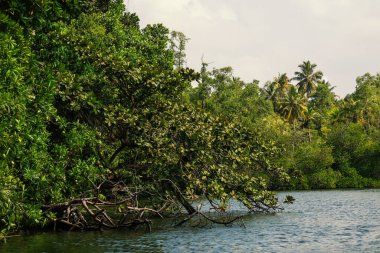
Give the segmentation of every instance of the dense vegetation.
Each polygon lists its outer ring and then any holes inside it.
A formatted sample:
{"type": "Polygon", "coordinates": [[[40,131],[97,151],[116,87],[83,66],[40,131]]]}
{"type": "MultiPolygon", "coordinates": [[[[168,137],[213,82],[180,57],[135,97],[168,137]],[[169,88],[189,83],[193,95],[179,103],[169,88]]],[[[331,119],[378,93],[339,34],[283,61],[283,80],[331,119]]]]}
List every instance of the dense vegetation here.
{"type": "Polygon", "coordinates": [[[205,62],[201,71],[201,78],[197,87],[191,88],[187,91],[187,100],[196,106],[216,115],[222,115],[234,122],[239,122],[253,131],[258,138],[271,143],[278,148],[282,148],[282,152],[271,162],[284,169],[290,176],[291,180],[284,183],[273,181],[271,187],[275,189],[315,189],[348,188],[379,187],[380,171],[380,74],[374,75],[366,74],[357,78],[356,91],[340,100],[333,91],[334,87],[323,79],[323,72],[316,70],[317,65],[307,60],[298,66],[299,70],[290,78],[286,73],[280,74],[261,88],[256,80],[251,83],[246,83],[234,76],[230,67],[208,71],[205,62]]]}
{"type": "Polygon", "coordinates": [[[95,213],[90,210],[106,203],[115,204],[124,224],[133,225],[143,222],[144,213],[172,214],[183,207],[191,216],[198,212],[191,204],[191,199],[206,197],[217,210],[224,211],[230,199],[235,199],[243,203],[250,211],[267,211],[277,207],[277,200],[272,190],[290,188],[298,189],[348,187],[379,187],[380,168],[380,76],[365,75],[358,78],[356,91],[342,100],[337,99],[330,84],[323,81],[323,74],[315,70],[316,66],[305,61],[292,79],[283,73],[260,89],[257,81],[248,84],[233,76],[231,68],[208,70],[205,63],[199,73],[184,67],[186,38],[181,32],[171,32],[162,25],[150,25],[140,29],[138,16],[126,12],[121,1],[94,0],[89,1],[13,0],[0,3],[0,193],[0,235],[32,227],[41,227],[61,221],[72,228],[83,228],[84,222],[74,222],[85,208],[101,226],[115,225],[101,209],[95,213]]]}

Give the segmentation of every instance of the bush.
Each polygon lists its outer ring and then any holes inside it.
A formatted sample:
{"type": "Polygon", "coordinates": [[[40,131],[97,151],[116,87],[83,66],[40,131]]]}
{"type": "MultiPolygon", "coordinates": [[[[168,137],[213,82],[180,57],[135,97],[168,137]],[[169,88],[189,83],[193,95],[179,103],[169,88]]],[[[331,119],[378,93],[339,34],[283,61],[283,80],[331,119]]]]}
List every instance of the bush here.
{"type": "Polygon", "coordinates": [[[337,183],[338,187],[343,188],[361,188],[368,187],[370,184],[369,179],[365,178],[360,175],[359,174],[355,168],[351,167],[347,167],[343,169],[342,170],[342,176],[337,183]]]}
{"type": "Polygon", "coordinates": [[[332,149],[327,145],[319,138],[315,138],[312,142],[305,142],[301,144],[296,148],[295,153],[295,163],[296,167],[306,175],[313,174],[330,167],[333,163],[334,159],[332,155],[332,149]]]}
{"type": "Polygon", "coordinates": [[[330,168],[327,168],[329,169],[319,171],[310,175],[308,178],[309,178],[309,186],[313,189],[333,189],[337,187],[337,183],[340,179],[342,175],[338,172],[330,168]]]}
{"type": "Polygon", "coordinates": [[[1,228],[0,233],[0,237],[5,234],[18,229],[20,223],[22,219],[24,211],[22,206],[20,202],[20,197],[22,197],[22,192],[20,195],[18,192],[19,188],[22,187],[19,180],[10,175],[6,175],[3,170],[0,176],[0,228],[1,228]]]}

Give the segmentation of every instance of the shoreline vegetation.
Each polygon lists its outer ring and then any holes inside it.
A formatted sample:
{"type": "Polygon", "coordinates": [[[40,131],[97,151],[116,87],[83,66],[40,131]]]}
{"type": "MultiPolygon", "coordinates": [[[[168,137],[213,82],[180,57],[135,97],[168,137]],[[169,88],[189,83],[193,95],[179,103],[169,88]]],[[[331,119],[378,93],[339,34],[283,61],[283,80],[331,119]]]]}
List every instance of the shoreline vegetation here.
{"type": "Polygon", "coordinates": [[[324,79],[316,64],[306,60],[296,68],[294,75],[280,74],[261,86],[258,80],[247,83],[234,75],[231,66],[211,70],[204,61],[199,72],[186,67],[186,44],[188,40],[182,32],[172,31],[160,24],[141,26],[137,14],[126,12],[122,0],[61,1],[7,0],[0,5],[0,239],[15,236],[19,231],[33,229],[95,230],[142,226],[151,229],[150,217],[172,217],[187,211],[178,225],[184,224],[195,216],[214,223],[229,224],[239,217],[224,215],[219,219],[214,219],[192,204],[193,199],[204,198],[216,212],[225,215],[229,201],[235,200],[243,204],[249,212],[274,212],[278,207],[276,190],[295,189],[380,188],[380,75],[365,74],[357,78],[356,90],[344,98],[338,98],[334,92],[334,86],[324,79]]]}

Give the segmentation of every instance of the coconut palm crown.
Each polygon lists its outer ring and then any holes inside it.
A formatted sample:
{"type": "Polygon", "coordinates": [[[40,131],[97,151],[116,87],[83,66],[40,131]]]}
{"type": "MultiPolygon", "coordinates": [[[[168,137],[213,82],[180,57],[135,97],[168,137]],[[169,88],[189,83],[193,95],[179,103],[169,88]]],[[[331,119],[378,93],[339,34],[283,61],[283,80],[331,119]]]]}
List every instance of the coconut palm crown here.
{"type": "Polygon", "coordinates": [[[324,74],[320,71],[314,71],[317,66],[316,64],[313,64],[309,61],[304,61],[303,63],[299,65],[300,71],[295,72],[295,77],[291,79],[294,80],[298,81],[296,85],[298,86],[300,92],[303,92],[308,97],[310,97],[315,90],[317,86],[318,83],[322,81],[323,75],[324,74]]]}
{"type": "Polygon", "coordinates": [[[293,123],[295,121],[303,118],[305,113],[307,110],[307,101],[306,97],[299,94],[297,89],[295,86],[291,85],[287,94],[281,101],[280,106],[280,112],[282,116],[290,122],[293,123]]]}

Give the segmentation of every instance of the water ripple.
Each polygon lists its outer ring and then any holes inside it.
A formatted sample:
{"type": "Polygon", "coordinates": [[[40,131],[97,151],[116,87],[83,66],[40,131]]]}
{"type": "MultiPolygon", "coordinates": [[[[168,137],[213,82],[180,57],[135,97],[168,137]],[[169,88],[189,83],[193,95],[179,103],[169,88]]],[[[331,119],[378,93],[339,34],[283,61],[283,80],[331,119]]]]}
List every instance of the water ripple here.
{"type": "MultiPolygon", "coordinates": [[[[275,215],[251,215],[244,220],[245,229],[237,224],[231,227],[217,226],[210,228],[198,228],[184,227],[176,228],[167,223],[165,229],[157,229],[151,233],[132,233],[125,231],[109,231],[101,233],[78,233],[42,234],[10,239],[7,244],[0,245],[0,252],[4,253],[11,252],[74,252],[78,253],[85,252],[173,252],[295,252],[380,252],[380,190],[366,190],[358,191],[349,190],[345,191],[319,191],[297,192],[284,192],[279,194],[280,199],[290,194],[297,199],[293,205],[286,206],[286,210],[275,215]]],[[[240,206],[236,205],[233,209],[239,211],[240,206]]]]}

